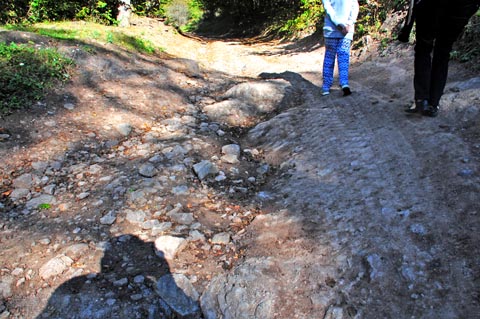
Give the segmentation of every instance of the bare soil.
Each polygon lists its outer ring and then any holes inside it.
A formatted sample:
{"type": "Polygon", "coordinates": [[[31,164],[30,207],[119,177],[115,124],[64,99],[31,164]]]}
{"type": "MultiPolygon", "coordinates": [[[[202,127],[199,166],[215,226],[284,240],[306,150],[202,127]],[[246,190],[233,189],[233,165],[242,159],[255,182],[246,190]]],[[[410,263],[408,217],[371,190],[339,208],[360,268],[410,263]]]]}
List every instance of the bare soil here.
{"type": "MultiPolygon", "coordinates": [[[[275,318],[476,318],[480,312],[480,248],[480,182],[479,74],[474,74],[464,65],[452,62],[448,86],[438,118],[405,115],[403,109],[412,103],[412,45],[394,44],[380,55],[374,46],[367,52],[353,52],[351,75],[353,95],[345,98],[335,89],[329,98],[320,96],[323,49],[316,38],[290,43],[208,39],[181,35],[156,20],[141,20],[123,31],[127,34],[140,34],[167,50],[152,56],[130,53],[110,44],[62,42],[23,32],[0,32],[5,39],[56,47],[76,60],[78,68],[70,83],[51,92],[45,100],[1,119],[0,127],[11,136],[0,142],[1,165],[0,274],[12,292],[3,296],[0,311],[2,318],[34,318],[44,313],[50,297],[60,289],[81,290],[84,284],[68,280],[91,273],[118,274],[123,254],[136,261],[136,272],[157,278],[167,273],[182,273],[195,278],[195,287],[201,294],[216,275],[229,273],[246,260],[271,257],[273,267],[266,272],[282,278],[275,318]],[[240,182],[202,183],[190,171],[166,182],[187,185],[191,196],[180,197],[167,191],[137,203],[104,196],[102,189],[88,189],[88,183],[100,187],[97,178],[86,170],[94,163],[107,163],[103,176],[130,179],[130,186],[143,181],[133,179],[143,161],[141,145],[152,144],[145,138],[167,119],[186,119],[193,110],[217,98],[235,83],[270,78],[283,78],[295,88],[297,104],[283,114],[253,119],[238,128],[219,124],[225,135],[197,133],[192,141],[181,137],[157,142],[165,146],[190,145],[192,161],[219,155],[220,146],[234,142],[259,151],[236,165],[240,182]],[[155,255],[138,251],[151,251],[155,237],[120,219],[113,225],[100,225],[98,219],[113,210],[136,209],[155,211],[173,209],[176,202],[195,215],[208,242],[190,242],[173,261],[157,260],[155,255]],[[69,168],[68,174],[54,175],[59,192],[52,210],[24,210],[24,205],[30,198],[17,202],[10,198],[15,178],[36,170],[36,164],[57,162],[69,168]],[[45,280],[39,276],[39,267],[75,243],[87,243],[91,252],[74,260],[66,273],[45,280]],[[98,245],[129,234],[136,237],[130,244],[107,256],[98,245]],[[229,245],[205,249],[214,234],[228,230],[235,240],[229,245]],[[253,172],[266,162],[272,167],[267,176],[251,185],[245,172],[253,172]],[[117,127],[128,122],[134,129],[129,136],[119,135],[117,127]],[[233,186],[246,188],[244,193],[228,193],[233,186]],[[267,123],[264,130],[248,131],[261,122],[267,123]],[[80,198],[87,188],[90,195],[87,203],[80,198]],[[260,191],[270,194],[267,200],[257,198],[260,191]],[[82,49],[88,44],[92,51],[82,49]]],[[[195,127],[209,120],[200,113],[192,121],[195,127]]],[[[118,299],[129,300],[131,291],[118,299]]],[[[232,166],[222,167],[227,173],[232,166]]]]}

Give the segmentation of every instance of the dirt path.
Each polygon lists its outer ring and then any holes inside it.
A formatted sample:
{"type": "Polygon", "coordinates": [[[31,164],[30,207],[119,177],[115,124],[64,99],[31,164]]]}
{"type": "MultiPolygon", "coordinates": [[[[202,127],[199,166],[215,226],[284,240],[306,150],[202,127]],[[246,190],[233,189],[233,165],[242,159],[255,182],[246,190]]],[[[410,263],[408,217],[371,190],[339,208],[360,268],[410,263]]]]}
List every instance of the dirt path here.
{"type": "Polygon", "coordinates": [[[478,116],[480,109],[480,79],[454,64],[439,117],[407,116],[402,110],[411,102],[411,48],[401,46],[385,57],[369,58],[351,66],[351,84],[354,94],[344,98],[337,90],[327,97],[320,96],[322,48],[312,45],[308,51],[288,44],[270,43],[244,45],[239,42],[206,41],[178,36],[173,30],[150,22],[129,31],[144,33],[176,59],[159,60],[108,51],[84,58],[85,67],[70,90],[28,116],[16,115],[2,122],[17,136],[2,146],[4,184],[2,202],[2,272],[0,313],[3,318],[60,318],[64,315],[95,318],[175,316],[153,297],[161,290],[156,280],[166,274],[185,275],[200,294],[204,318],[475,318],[480,311],[479,297],[480,155],[478,116]],[[290,85],[296,94],[296,104],[248,131],[210,123],[198,109],[228,90],[235,82],[279,79],[290,85]],[[262,155],[233,166],[222,167],[230,184],[203,184],[187,169],[200,159],[219,159],[221,145],[237,143],[244,149],[255,149],[262,155]],[[162,260],[161,269],[150,271],[158,256],[138,252],[147,251],[160,234],[188,237],[190,242],[174,260],[162,260]],[[56,185],[54,211],[41,211],[23,208],[49,185],[56,185]],[[14,203],[8,198],[11,185],[27,172],[40,180],[28,183],[25,198],[14,203]],[[142,211],[147,221],[173,222],[174,227],[154,233],[151,228],[134,221],[133,213],[142,211]],[[264,163],[274,167],[265,184],[250,185],[245,180],[256,181],[242,172],[256,172],[264,163]],[[39,276],[42,266],[51,261],[66,262],[70,263],[59,274],[39,276]],[[147,157],[161,173],[153,179],[137,176],[147,157]],[[232,233],[232,242],[218,244],[213,240],[216,234],[232,233]],[[105,313],[93,300],[98,297],[113,308],[105,313]],[[192,216],[178,215],[177,202],[185,214],[192,213],[196,223],[179,220],[192,216]],[[133,128],[131,133],[118,137],[125,124],[133,128]],[[21,117],[24,125],[21,129],[11,124],[21,117]],[[111,224],[102,222],[110,215],[117,218],[111,224]],[[131,242],[128,255],[119,248],[131,242]],[[67,280],[78,277],[86,283],[77,284],[67,280]],[[186,186],[186,195],[175,188],[186,186]],[[245,193],[234,198],[237,188],[245,193]],[[72,112],[60,111],[68,107],[75,108],[72,112]],[[259,205],[258,193],[264,194],[259,205]]]}
{"type": "MultiPolygon", "coordinates": [[[[281,240],[294,245],[294,255],[281,244],[276,260],[282,268],[294,258],[302,274],[295,283],[307,289],[294,291],[290,297],[305,301],[290,316],[306,318],[327,309],[338,314],[333,318],[452,318],[475,317],[479,309],[475,276],[478,271],[478,253],[469,254],[477,250],[478,208],[478,176],[473,171],[478,171],[478,158],[471,151],[477,147],[453,128],[462,123],[458,116],[455,123],[448,115],[435,120],[404,116],[403,109],[409,93],[405,85],[411,75],[396,61],[385,63],[367,63],[352,68],[353,87],[358,92],[344,99],[338,91],[331,97],[319,97],[317,77],[301,78],[298,74],[285,76],[304,89],[306,100],[303,106],[253,131],[251,140],[261,140],[262,147],[272,146],[276,156],[286,160],[285,178],[274,183],[274,192],[289,216],[296,216],[297,231],[290,225],[281,240]],[[281,148],[271,144],[283,129],[297,134],[284,140],[281,148]],[[317,296],[317,311],[297,312],[308,307],[311,296],[317,296]],[[395,96],[395,90],[399,85],[404,94],[395,96]]],[[[257,237],[269,228],[259,227],[257,237]]],[[[266,254],[272,248],[267,245],[261,254],[266,254]]],[[[467,91],[456,96],[470,96],[467,91]]]]}
{"type": "MultiPolygon", "coordinates": [[[[279,314],[283,317],[311,318],[319,315],[326,309],[332,313],[341,309],[344,317],[373,318],[452,318],[475,317],[480,310],[478,299],[478,245],[479,211],[478,142],[474,138],[478,132],[467,123],[478,116],[478,78],[462,74],[461,66],[453,66],[443,105],[443,116],[433,119],[405,115],[403,110],[411,101],[412,58],[411,49],[401,45],[396,54],[353,65],[351,75],[355,94],[345,99],[338,91],[326,98],[319,95],[322,50],[303,53],[264,56],[261,64],[254,60],[263,53],[276,51],[270,46],[239,47],[243,74],[285,79],[302,92],[305,101],[301,106],[263,124],[250,133],[251,140],[284,167],[285,175],[271,184],[277,203],[290,218],[267,227],[258,226],[248,247],[253,247],[251,257],[274,256],[276,267],[291,275],[286,277],[279,314]],[[272,252],[272,238],[262,239],[272,226],[275,240],[281,243],[272,252]],[[333,286],[328,293],[320,293],[325,286],[333,286]],[[289,267],[301,270],[300,276],[289,267]],[[289,136],[279,141],[278,136],[289,136]]],[[[215,57],[227,72],[238,74],[239,64],[231,64],[222,57],[215,57]]]]}

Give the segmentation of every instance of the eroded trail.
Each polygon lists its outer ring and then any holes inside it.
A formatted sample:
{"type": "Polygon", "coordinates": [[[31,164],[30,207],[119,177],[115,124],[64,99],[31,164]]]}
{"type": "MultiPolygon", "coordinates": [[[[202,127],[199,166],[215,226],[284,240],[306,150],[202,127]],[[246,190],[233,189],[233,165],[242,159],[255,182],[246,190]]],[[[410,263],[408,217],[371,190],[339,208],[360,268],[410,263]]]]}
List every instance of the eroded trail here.
{"type": "MultiPolygon", "coordinates": [[[[237,306],[243,311],[224,310],[223,315],[235,317],[244,312],[261,317],[308,318],[474,318],[480,311],[478,296],[479,253],[478,249],[479,207],[476,199],[479,195],[478,158],[474,155],[476,145],[461,132],[469,113],[478,112],[478,78],[450,83],[444,101],[443,115],[435,119],[407,116],[403,112],[411,94],[410,83],[409,57],[366,63],[352,66],[354,95],[344,98],[339,90],[328,97],[320,96],[320,74],[316,72],[294,72],[294,65],[288,72],[270,73],[266,68],[267,78],[283,78],[302,91],[305,103],[255,127],[249,134],[249,140],[267,151],[267,158],[281,167],[278,178],[270,185],[275,204],[281,209],[278,215],[267,216],[254,222],[248,244],[250,257],[243,266],[264,269],[257,275],[248,275],[253,291],[265,289],[272,296],[264,297],[271,305],[253,309],[252,305],[260,306],[258,293],[247,294],[251,298],[247,306],[237,306]]],[[[229,289],[241,284],[243,278],[240,272],[226,277],[227,287],[212,289],[218,294],[228,296],[229,289]]]]}
{"type": "Polygon", "coordinates": [[[320,95],[322,47],[315,43],[308,45],[211,41],[182,37],[166,26],[148,21],[124,32],[144,35],[167,51],[168,56],[141,56],[96,43],[88,52],[73,44],[64,44],[64,52],[70,52],[81,67],[73,82],[55,98],[35,107],[30,114],[16,114],[22,127],[13,119],[2,122],[13,134],[0,144],[4,156],[1,231],[2,253],[0,317],[23,318],[175,318],[369,318],[476,318],[479,312],[480,241],[480,152],[478,118],[480,111],[480,79],[454,64],[438,118],[405,115],[403,110],[412,97],[412,47],[400,46],[384,56],[355,61],[351,70],[352,95],[344,98],[338,89],[326,98],[320,95]],[[218,168],[202,180],[193,165],[205,161],[218,168]],[[234,144],[242,151],[225,156],[223,146],[234,144]],[[173,237],[183,243],[161,246],[173,237]],[[243,123],[258,123],[247,130],[243,123]],[[234,124],[223,124],[222,119],[232,120],[234,124]],[[48,201],[47,209],[38,208],[48,201]]]}

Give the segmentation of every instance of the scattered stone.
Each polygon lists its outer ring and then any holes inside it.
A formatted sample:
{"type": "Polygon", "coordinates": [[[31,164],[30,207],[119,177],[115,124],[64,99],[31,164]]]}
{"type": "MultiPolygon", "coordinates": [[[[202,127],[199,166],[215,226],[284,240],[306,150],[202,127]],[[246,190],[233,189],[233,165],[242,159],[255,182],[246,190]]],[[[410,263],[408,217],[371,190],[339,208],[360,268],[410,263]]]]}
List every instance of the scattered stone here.
{"type": "Polygon", "coordinates": [[[239,163],[238,157],[236,155],[228,154],[227,155],[223,155],[221,158],[222,162],[228,163],[230,164],[234,164],[239,163]]]}
{"type": "Polygon", "coordinates": [[[11,273],[12,276],[17,276],[21,275],[24,271],[24,269],[22,268],[15,268],[11,273]]]}
{"type": "Polygon", "coordinates": [[[154,165],[150,163],[144,163],[146,164],[142,164],[139,169],[139,174],[144,177],[151,178],[155,176],[158,172],[158,171],[154,165]]]}
{"type": "Polygon", "coordinates": [[[233,126],[242,126],[250,120],[257,112],[254,106],[239,100],[233,99],[235,100],[228,100],[209,105],[206,105],[202,110],[213,120],[226,123],[233,126]]]}
{"type": "Polygon", "coordinates": [[[97,164],[94,164],[89,167],[88,172],[91,175],[97,175],[103,170],[101,166],[97,164]]]}
{"type": "Polygon", "coordinates": [[[138,275],[134,277],[134,283],[138,284],[142,284],[145,280],[145,277],[142,275],[138,275]]]}
{"type": "Polygon", "coordinates": [[[126,220],[131,223],[135,224],[138,223],[142,223],[144,222],[146,217],[146,213],[143,211],[128,211],[126,216],[126,220]]]}
{"type": "Polygon", "coordinates": [[[218,168],[212,163],[210,161],[204,160],[193,166],[193,170],[200,180],[204,180],[208,176],[216,174],[218,172],[218,168]]]}
{"type": "Polygon", "coordinates": [[[82,200],[90,196],[90,193],[88,192],[83,192],[79,194],[75,197],[79,200],[82,200]]]}
{"type": "Polygon", "coordinates": [[[40,239],[39,242],[40,244],[45,245],[49,245],[51,242],[52,241],[48,238],[42,238],[44,239],[40,239]]]}
{"type": "Polygon", "coordinates": [[[106,304],[111,307],[111,306],[116,305],[114,304],[118,301],[116,299],[110,298],[106,300],[106,304]]]}
{"type": "Polygon", "coordinates": [[[383,276],[384,275],[383,266],[384,268],[383,262],[380,256],[376,254],[368,255],[366,259],[370,268],[370,280],[374,280],[383,276]]]}
{"type": "Polygon", "coordinates": [[[191,230],[189,234],[189,240],[192,241],[200,241],[205,242],[206,240],[205,236],[199,231],[197,230],[191,230]]]}
{"type": "Polygon", "coordinates": [[[185,225],[189,225],[193,223],[194,221],[194,217],[192,213],[182,213],[176,212],[170,211],[172,212],[167,213],[168,218],[169,217],[175,222],[179,224],[185,225]]]}
{"type": "Polygon", "coordinates": [[[40,172],[44,172],[48,166],[48,163],[43,161],[39,161],[35,162],[31,162],[33,163],[31,165],[33,169],[40,172]]]}
{"type": "MultiPolygon", "coordinates": [[[[6,319],[10,318],[10,313],[9,311],[5,309],[5,311],[4,309],[1,313],[0,311],[0,319],[6,319]]],[[[1,138],[1,134],[0,137],[1,138]]],[[[1,142],[1,139],[0,140],[1,142]]]]}
{"type": "Polygon", "coordinates": [[[163,234],[172,228],[172,226],[173,226],[171,222],[163,222],[165,223],[161,223],[157,226],[158,225],[153,225],[151,235],[154,236],[160,235],[163,234]]]}
{"type": "Polygon", "coordinates": [[[240,154],[240,146],[236,144],[227,144],[229,145],[224,145],[222,148],[222,154],[227,155],[233,155],[238,157],[240,154]]]}
{"type": "Polygon", "coordinates": [[[177,186],[172,188],[172,192],[173,194],[178,196],[179,195],[187,195],[189,194],[189,190],[188,186],[184,185],[180,185],[182,186],[177,186]]]}
{"type": "Polygon", "coordinates": [[[130,296],[130,299],[134,301],[138,301],[142,299],[143,297],[143,295],[141,294],[134,294],[130,296]]]}
{"type": "Polygon", "coordinates": [[[257,168],[256,172],[261,175],[263,175],[267,174],[270,170],[270,165],[266,164],[261,165],[259,168],[257,168]]]}
{"type": "Polygon", "coordinates": [[[182,211],[183,207],[184,206],[180,203],[177,203],[174,208],[167,212],[167,215],[176,214],[182,211]]]}
{"type": "Polygon", "coordinates": [[[113,282],[113,285],[117,287],[122,287],[127,285],[128,283],[128,278],[123,278],[118,280],[117,280],[113,282]]]}
{"type": "Polygon", "coordinates": [[[48,185],[43,188],[44,193],[50,195],[54,195],[56,187],[56,185],[54,184],[50,184],[52,185],[48,185]]]}
{"type": "Polygon", "coordinates": [[[412,233],[419,235],[424,235],[426,234],[426,230],[424,226],[421,224],[414,224],[410,226],[410,231],[411,229],[412,233]]]}
{"type": "Polygon", "coordinates": [[[324,315],[323,319],[346,319],[350,317],[351,316],[346,317],[344,314],[344,312],[343,308],[336,306],[332,306],[334,305],[330,306],[326,312],[325,317],[324,315]]]}
{"type": "Polygon", "coordinates": [[[23,277],[18,280],[17,281],[15,286],[18,287],[22,285],[26,282],[26,278],[23,277]]]}
{"type": "Polygon", "coordinates": [[[114,212],[112,211],[100,218],[100,223],[103,225],[112,225],[116,220],[116,216],[114,212]]]}
{"type": "Polygon", "coordinates": [[[72,265],[73,261],[71,258],[61,254],[51,259],[42,266],[39,270],[39,274],[42,279],[46,280],[50,278],[61,274],[68,269],[69,266],[72,265]]]}
{"type": "Polygon", "coordinates": [[[11,276],[4,276],[0,278],[0,297],[3,297],[1,298],[6,299],[12,297],[13,294],[12,289],[12,285],[14,278],[11,276]]]}
{"type": "Polygon", "coordinates": [[[205,319],[228,318],[275,318],[278,316],[276,304],[283,292],[279,291],[278,273],[268,273],[276,263],[270,258],[251,258],[246,260],[236,267],[233,273],[229,273],[221,274],[211,280],[208,286],[204,291],[200,299],[202,312],[205,319]]]}
{"type": "Polygon", "coordinates": [[[171,236],[161,236],[155,240],[156,253],[159,257],[164,258],[168,260],[172,260],[176,255],[184,246],[186,244],[186,240],[183,238],[171,236]]]}
{"type": "Polygon", "coordinates": [[[70,103],[65,103],[64,106],[65,109],[70,110],[74,110],[75,106],[74,104],[70,103]]]}
{"type": "Polygon", "coordinates": [[[26,203],[26,207],[29,209],[35,209],[39,207],[40,205],[45,204],[53,205],[56,203],[56,199],[52,195],[44,194],[30,200],[26,203]]]}
{"type": "Polygon", "coordinates": [[[7,129],[0,127],[0,142],[3,141],[4,141],[8,140],[11,136],[11,134],[7,129]]]}
{"type": "Polygon", "coordinates": [[[126,137],[129,136],[133,129],[132,125],[128,123],[123,123],[119,125],[118,125],[116,129],[122,135],[126,137]]]}
{"type": "Polygon", "coordinates": [[[143,223],[141,227],[146,230],[156,228],[160,226],[160,222],[158,220],[154,219],[152,220],[148,220],[143,223]]]}
{"type": "Polygon", "coordinates": [[[402,276],[407,280],[414,283],[417,277],[414,270],[411,266],[403,264],[401,270],[402,276]]]}
{"type": "Polygon", "coordinates": [[[62,203],[58,205],[58,209],[62,212],[64,212],[68,210],[70,206],[69,205],[68,203],[62,203]]]}
{"type": "Polygon", "coordinates": [[[82,243],[77,243],[79,244],[74,244],[66,248],[64,254],[69,257],[73,260],[77,260],[86,253],[89,249],[89,248],[88,244],[82,243]]]}
{"type": "Polygon", "coordinates": [[[18,199],[26,198],[30,193],[29,189],[20,188],[16,188],[11,192],[10,197],[13,201],[20,200],[18,199]]]}
{"type": "Polygon", "coordinates": [[[40,182],[40,178],[33,174],[27,173],[20,176],[13,180],[13,187],[18,188],[31,189],[34,185],[38,185],[40,182]]]}
{"type": "Polygon", "coordinates": [[[222,98],[227,99],[240,100],[245,102],[250,105],[255,106],[253,115],[271,112],[284,105],[287,100],[287,92],[291,87],[290,83],[282,79],[270,79],[267,81],[262,80],[260,81],[253,81],[241,83],[234,86],[223,94],[222,98]]]}
{"type": "Polygon", "coordinates": [[[163,159],[163,157],[162,156],[157,154],[157,155],[152,156],[148,161],[151,163],[155,164],[160,163],[163,159]]]}
{"type": "Polygon", "coordinates": [[[214,244],[218,244],[225,245],[229,243],[230,241],[230,234],[225,232],[221,233],[215,234],[211,241],[213,245],[214,244]]]}
{"type": "Polygon", "coordinates": [[[191,283],[185,275],[181,274],[168,274],[160,277],[154,289],[157,293],[168,305],[179,318],[189,318],[196,319],[201,317],[200,308],[198,301],[199,295],[191,283]]]}
{"type": "Polygon", "coordinates": [[[133,202],[137,202],[144,201],[146,193],[145,192],[143,189],[138,190],[132,191],[128,193],[128,197],[129,201],[133,202]]]}
{"type": "Polygon", "coordinates": [[[226,180],[224,179],[228,179],[227,178],[223,172],[220,172],[224,174],[220,174],[215,177],[215,181],[220,182],[226,180]]]}

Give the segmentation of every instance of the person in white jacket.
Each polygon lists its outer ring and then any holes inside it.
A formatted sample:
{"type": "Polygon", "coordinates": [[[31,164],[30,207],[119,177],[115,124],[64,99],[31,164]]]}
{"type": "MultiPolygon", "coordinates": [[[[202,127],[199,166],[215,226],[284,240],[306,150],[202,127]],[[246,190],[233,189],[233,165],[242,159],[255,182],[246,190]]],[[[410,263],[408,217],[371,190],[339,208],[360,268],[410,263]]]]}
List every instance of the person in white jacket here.
{"type": "Polygon", "coordinates": [[[349,75],[350,53],[351,43],[353,39],[355,22],[356,22],[359,10],[359,5],[357,0],[322,0],[325,10],[325,17],[323,30],[325,41],[325,54],[323,68],[323,78],[322,95],[328,95],[333,84],[334,80],[334,71],[335,61],[337,58],[339,74],[339,83],[342,89],[344,96],[350,95],[351,91],[349,84],[349,75]]]}

